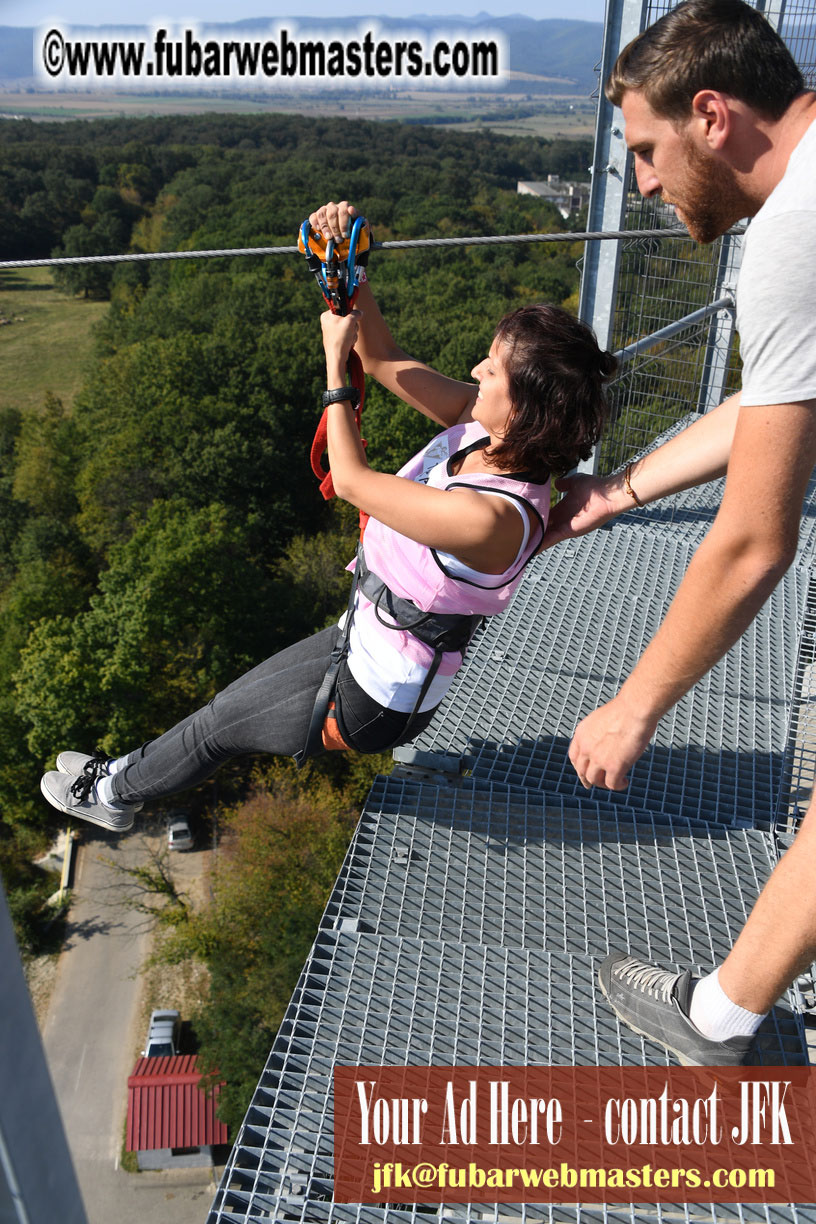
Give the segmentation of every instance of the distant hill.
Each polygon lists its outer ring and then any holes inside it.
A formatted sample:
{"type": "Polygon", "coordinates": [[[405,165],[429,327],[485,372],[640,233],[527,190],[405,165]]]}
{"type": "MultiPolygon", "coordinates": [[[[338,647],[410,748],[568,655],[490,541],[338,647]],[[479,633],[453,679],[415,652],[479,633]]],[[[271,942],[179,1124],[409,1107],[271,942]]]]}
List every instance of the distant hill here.
{"type": "Polygon", "coordinates": [[[33,59],[33,30],[14,27],[0,27],[0,83],[31,78],[33,73],[32,63],[33,59]]]}
{"type": "MultiPolygon", "coordinates": [[[[394,37],[411,30],[443,31],[447,29],[467,29],[474,32],[495,30],[503,33],[509,45],[511,71],[551,79],[525,82],[524,89],[530,92],[568,92],[586,95],[596,86],[595,66],[601,56],[603,23],[567,20],[537,20],[523,16],[493,17],[483,13],[476,17],[436,17],[421,15],[403,19],[387,18],[368,19],[378,26],[385,37],[394,37]]],[[[15,83],[33,83],[33,29],[0,26],[0,85],[15,83]]],[[[209,30],[222,36],[231,31],[243,37],[252,31],[288,21],[302,30],[354,29],[366,22],[365,18],[292,18],[247,19],[236,23],[202,26],[202,32],[209,30]]],[[[135,32],[131,27],[125,34],[123,26],[123,37],[133,37],[135,32]]]]}

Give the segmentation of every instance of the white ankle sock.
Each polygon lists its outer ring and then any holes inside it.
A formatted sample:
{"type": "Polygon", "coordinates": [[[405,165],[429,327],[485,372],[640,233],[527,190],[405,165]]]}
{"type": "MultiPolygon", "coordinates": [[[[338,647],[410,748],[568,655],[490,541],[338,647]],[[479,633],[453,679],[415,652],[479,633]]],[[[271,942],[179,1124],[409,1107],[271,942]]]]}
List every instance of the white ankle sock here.
{"type": "Polygon", "coordinates": [[[126,755],[110,760],[108,764],[108,776],[112,775],[124,768],[128,764],[130,754],[126,754],[126,755]]]}
{"type": "Polygon", "coordinates": [[[754,1013],[732,1002],[719,983],[719,968],[695,984],[690,1005],[690,1019],[703,1035],[714,1041],[723,1041],[735,1036],[750,1036],[754,1034],[767,1014],[754,1013]]]}
{"type": "Polygon", "coordinates": [[[110,774],[99,779],[96,784],[96,794],[99,801],[105,806],[115,811],[119,811],[127,809],[132,806],[121,801],[115,794],[112,787],[112,780],[110,774]]]}

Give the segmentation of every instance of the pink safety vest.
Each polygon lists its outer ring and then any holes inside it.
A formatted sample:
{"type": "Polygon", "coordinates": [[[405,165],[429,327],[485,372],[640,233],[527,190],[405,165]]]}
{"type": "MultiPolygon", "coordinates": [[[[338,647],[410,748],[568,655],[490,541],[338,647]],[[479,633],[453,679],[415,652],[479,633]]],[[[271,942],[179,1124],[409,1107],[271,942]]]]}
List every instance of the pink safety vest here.
{"type": "MultiPolygon", "coordinates": [[[[427,452],[445,438],[448,444],[449,459],[434,466],[427,477],[427,485],[444,490],[464,487],[504,494],[532,508],[541,519],[541,531],[533,521],[524,551],[503,574],[484,576],[486,585],[467,578],[448,575],[436,551],[405,536],[372,518],[365,531],[364,548],[367,567],[379,576],[394,593],[413,602],[420,610],[490,616],[504,611],[520,582],[525,566],[539,544],[547,521],[550,503],[550,481],[540,484],[504,474],[482,472],[451,475],[450,469],[460,452],[486,436],[484,427],[477,422],[468,422],[450,428],[433,440],[397,473],[401,478],[422,479],[427,452]]],[[[357,632],[379,634],[418,663],[429,666],[434,651],[407,633],[399,633],[380,625],[369,600],[359,594],[355,622],[357,632]]],[[[453,652],[443,657],[440,674],[452,675],[462,663],[461,653],[453,652]]]]}

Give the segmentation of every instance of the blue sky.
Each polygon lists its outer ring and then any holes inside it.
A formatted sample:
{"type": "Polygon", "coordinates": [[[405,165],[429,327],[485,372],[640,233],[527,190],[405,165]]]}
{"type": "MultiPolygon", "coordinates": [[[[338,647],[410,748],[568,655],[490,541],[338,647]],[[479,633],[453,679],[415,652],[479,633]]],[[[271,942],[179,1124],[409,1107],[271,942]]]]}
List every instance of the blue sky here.
{"type": "Polygon", "coordinates": [[[108,0],[0,0],[0,25],[19,26],[37,26],[53,21],[62,26],[152,25],[155,20],[201,23],[230,21],[253,17],[278,19],[282,17],[355,15],[364,16],[403,16],[421,13],[443,16],[473,16],[486,11],[495,17],[518,13],[541,19],[567,17],[580,20],[603,21],[604,8],[603,0],[528,0],[441,0],[416,0],[415,4],[407,5],[404,0],[359,0],[351,10],[326,0],[242,0],[232,4],[219,0],[131,0],[126,7],[119,8],[108,0]]]}

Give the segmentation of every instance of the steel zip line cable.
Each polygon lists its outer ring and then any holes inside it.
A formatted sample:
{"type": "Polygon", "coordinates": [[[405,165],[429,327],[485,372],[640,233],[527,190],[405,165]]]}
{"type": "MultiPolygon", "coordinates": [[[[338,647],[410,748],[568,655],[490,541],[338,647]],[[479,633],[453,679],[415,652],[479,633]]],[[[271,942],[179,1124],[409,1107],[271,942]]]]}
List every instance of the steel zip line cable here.
{"type": "MultiPolygon", "coordinates": [[[[519,243],[600,241],[605,240],[627,240],[653,238],[690,238],[685,228],[594,232],[561,232],[545,234],[534,234],[415,239],[372,243],[372,249],[377,250],[519,243]]],[[[23,268],[148,261],[298,254],[297,245],[282,246],[163,252],[136,252],[114,255],[100,255],[0,261],[0,271],[23,268]]],[[[743,234],[745,227],[737,226],[727,232],[731,234],[743,234]]]]}

